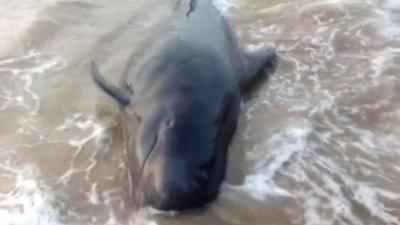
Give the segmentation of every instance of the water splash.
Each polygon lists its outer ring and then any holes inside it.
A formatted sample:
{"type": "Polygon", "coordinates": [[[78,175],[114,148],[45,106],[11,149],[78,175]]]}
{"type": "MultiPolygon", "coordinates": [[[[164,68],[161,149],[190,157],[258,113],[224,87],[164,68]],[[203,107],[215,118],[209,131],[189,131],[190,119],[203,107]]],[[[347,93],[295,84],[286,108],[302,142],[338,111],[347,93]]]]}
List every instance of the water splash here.
{"type": "Polygon", "coordinates": [[[32,175],[32,169],[18,170],[13,169],[13,172],[16,173],[16,180],[14,188],[9,192],[0,195],[0,216],[3,224],[8,225],[57,225],[62,224],[59,219],[60,215],[56,208],[51,204],[54,200],[54,195],[41,186],[32,175]]]}

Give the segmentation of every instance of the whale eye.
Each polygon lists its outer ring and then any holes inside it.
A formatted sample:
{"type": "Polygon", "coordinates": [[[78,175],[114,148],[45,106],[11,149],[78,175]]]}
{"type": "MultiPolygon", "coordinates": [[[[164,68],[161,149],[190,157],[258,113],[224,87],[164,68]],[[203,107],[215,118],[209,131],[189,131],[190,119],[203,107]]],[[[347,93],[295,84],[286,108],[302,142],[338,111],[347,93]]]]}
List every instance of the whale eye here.
{"type": "Polygon", "coordinates": [[[134,115],[139,123],[141,122],[141,118],[135,111],[134,115]]]}
{"type": "Polygon", "coordinates": [[[171,118],[167,120],[166,123],[167,127],[173,127],[174,125],[174,120],[171,118]]]}

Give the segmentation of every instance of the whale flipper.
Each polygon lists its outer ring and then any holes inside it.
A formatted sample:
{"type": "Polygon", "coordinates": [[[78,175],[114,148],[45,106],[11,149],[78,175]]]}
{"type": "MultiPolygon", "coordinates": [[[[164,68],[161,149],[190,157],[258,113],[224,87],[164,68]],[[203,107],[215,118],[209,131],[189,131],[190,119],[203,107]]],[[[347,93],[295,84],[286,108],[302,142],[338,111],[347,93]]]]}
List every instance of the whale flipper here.
{"type": "Polygon", "coordinates": [[[121,105],[126,106],[130,105],[131,103],[131,97],[129,93],[110,83],[103,77],[99,71],[96,64],[92,59],[91,62],[91,72],[92,78],[98,86],[99,87],[106,93],[114,99],[118,101],[121,105]]]}
{"type": "Polygon", "coordinates": [[[245,73],[240,80],[240,86],[242,90],[247,89],[253,82],[255,80],[260,77],[268,74],[274,72],[277,62],[278,57],[275,48],[270,48],[266,49],[262,49],[254,51],[247,51],[243,53],[243,57],[245,66],[245,73]]]}

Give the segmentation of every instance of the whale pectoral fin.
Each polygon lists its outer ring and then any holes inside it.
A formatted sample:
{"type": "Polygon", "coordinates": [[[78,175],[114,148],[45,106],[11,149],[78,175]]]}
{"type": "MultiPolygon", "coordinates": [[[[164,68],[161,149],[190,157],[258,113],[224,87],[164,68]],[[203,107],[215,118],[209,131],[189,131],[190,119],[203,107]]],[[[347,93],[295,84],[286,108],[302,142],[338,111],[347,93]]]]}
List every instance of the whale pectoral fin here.
{"type": "Polygon", "coordinates": [[[269,48],[267,49],[263,49],[255,51],[247,52],[249,51],[243,53],[243,57],[245,66],[245,73],[242,78],[240,82],[240,86],[242,90],[247,89],[253,82],[259,78],[262,78],[269,74],[274,72],[277,62],[278,57],[275,48],[269,48]]]}
{"type": "Polygon", "coordinates": [[[98,86],[105,92],[117,101],[122,105],[127,106],[131,104],[131,96],[129,92],[125,91],[114,85],[108,82],[100,73],[94,61],[91,61],[91,74],[93,79],[98,86]]]}

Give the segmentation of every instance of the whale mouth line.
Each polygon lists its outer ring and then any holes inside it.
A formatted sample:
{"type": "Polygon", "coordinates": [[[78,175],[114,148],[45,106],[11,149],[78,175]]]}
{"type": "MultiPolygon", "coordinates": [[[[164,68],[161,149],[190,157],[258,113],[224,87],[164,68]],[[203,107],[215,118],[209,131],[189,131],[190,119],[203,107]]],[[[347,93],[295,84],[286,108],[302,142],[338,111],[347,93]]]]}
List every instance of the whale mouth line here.
{"type": "MultiPolygon", "coordinates": [[[[147,164],[147,163],[153,152],[158,139],[158,133],[156,133],[150,148],[142,164],[139,168],[139,172],[136,178],[136,182],[134,182],[134,187],[136,191],[139,186],[140,186],[142,179],[143,173],[147,164]]],[[[137,203],[138,203],[136,198],[134,198],[136,202],[137,203]]]]}

